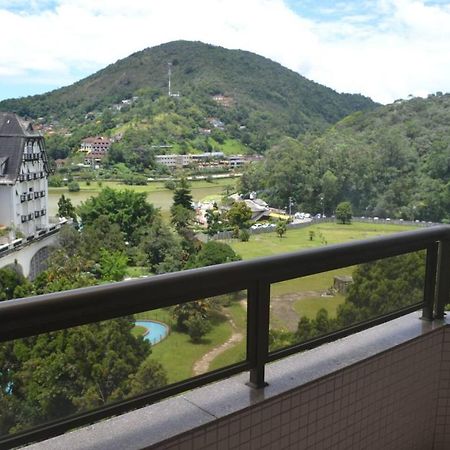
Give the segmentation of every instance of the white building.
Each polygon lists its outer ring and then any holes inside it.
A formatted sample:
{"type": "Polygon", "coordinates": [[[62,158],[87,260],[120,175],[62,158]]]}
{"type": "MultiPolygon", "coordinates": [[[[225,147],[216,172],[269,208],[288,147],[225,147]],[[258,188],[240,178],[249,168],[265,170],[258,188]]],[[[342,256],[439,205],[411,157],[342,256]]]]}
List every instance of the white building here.
{"type": "Polygon", "coordinates": [[[155,155],[155,159],[157,163],[165,166],[171,168],[180,168],[188,166],[192,161],[192,155],[167,154],[169,155],[155,155]]]}
{"type": "Polygon", "coordinates": [[[49,170],[43,136],[33,130],[32,126],[14,114],[0,112],[0,225],[22,232],[27,237],[48,229],[48,210],[47,201],[48,188],[47,181],[49,170]]]}
{"type": "Polygon", "coordinates": [[[218,160],[225,157],[223,152],[206,152],[208,153],[196,154],[182,154],[184,155],[177,154],[155,155],[155,159],[157,163],[165,166],[171,168],[181,168],[186,167],[192,164],[196,164],[205,162],[213,160],[218,160]]]}

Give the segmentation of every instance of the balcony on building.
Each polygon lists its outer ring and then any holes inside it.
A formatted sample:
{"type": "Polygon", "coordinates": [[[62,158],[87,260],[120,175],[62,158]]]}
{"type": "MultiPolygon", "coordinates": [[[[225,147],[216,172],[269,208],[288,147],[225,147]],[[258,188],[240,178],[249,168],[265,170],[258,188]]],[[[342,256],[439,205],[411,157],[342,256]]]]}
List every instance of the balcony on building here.
{"type": "Polygon", "coordinates": [[[300,252],[185,271],[31,298],[0,303],[0,342],[113,318],[237,291],[247,291],[247,351],[243,361],[104,408],[15,435],[0,437],[0,446],[31,444],[30,449],[144,449],[314,449],[450,449],[450,328],[444,312],[450,294],[450,227],[438,226],[418,231],[406,232],[370,240],[333,245],[300,252]],[[270,289],[275,283],[422,250],[426,260],[423,287],[423,298],[411,300],[409,305],[303,342],[269,351],[270,289]]]}

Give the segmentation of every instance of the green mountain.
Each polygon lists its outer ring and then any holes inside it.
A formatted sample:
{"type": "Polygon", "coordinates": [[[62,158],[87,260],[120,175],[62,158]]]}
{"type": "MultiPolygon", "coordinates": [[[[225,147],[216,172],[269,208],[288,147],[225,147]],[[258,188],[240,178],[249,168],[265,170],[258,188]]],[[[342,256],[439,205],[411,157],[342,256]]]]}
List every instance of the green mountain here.
{"type": "Polygon", "coordinates": [[[297,209],[315,213],[324,211],[331,215],[340,201],[351,201],[355,215],[373,216],[432,221],[450,221],[450,94],[437,93],[425,99],[415,98],[380,107],[372,111],[355,113],[345,118],[318,136],[305,136],[299,140],[285,139],[268,151],[264,162],[248,171],[242,182],[244,190],[258,190],[273,204],[286,206],[289,196],[293,198],[297,209]]]}
{"type": "MultiPolygon", "coordinates": [[[[12,111],[31,118],[43,117],[46,122],[58,122],[74,130],[86,125],[94,118],[101,122],[100,131],[118,129],[125,124],[142,120],[150,124],[157,114],[168,114],[169,128],[181,127],[185,130],[168,130],[161,132],[161,126],[156,131],[160,142],[172,144],[194,139],[199,127],[209,127],[206,118],[215,117],[224,123],[225,138],[232,138],[256,151],[262,151],[279,136],[287,135],[295,137],[308,130],[321,130],[355,111],[370,109],[376,105],[373,101],[361,95],[341,94],[305,78],[273,61],[246,51],[226,49],[198,42],[176,41],[137,52],[72,85],[44,94],[0,102],[0,111],[12,111]],[[179,97],[168,97],[168,63],[171,63],[173,93],[180,93],[179,97]],[[139,97],[118,112],[110,107],[132,97],[139,97]],[[212,98],[216,94],[225,95],[225,104],[212,98]]],[[[95,131],[92,125],[85,129],[85,135],[95,131]]]]}

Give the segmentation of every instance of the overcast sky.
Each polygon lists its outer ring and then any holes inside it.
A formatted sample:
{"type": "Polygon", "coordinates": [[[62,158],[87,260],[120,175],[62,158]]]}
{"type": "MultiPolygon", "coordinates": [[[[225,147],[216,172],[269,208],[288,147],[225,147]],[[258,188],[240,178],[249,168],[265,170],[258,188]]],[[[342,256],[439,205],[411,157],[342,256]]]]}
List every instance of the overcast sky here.
{"type": "Polygon", "coordinates": [[[138,50],[174,40],[197,40],[229,48],[248,50],[274,60],[308,78],[341,92],[362,93],[384,104],[410,95],[423,96],[437,91],[450,92],[450,1],[396,0],[348,1],[330,0],[5,0],[0,0],[0,99],[36,94],[72,83],[138,50]]]}

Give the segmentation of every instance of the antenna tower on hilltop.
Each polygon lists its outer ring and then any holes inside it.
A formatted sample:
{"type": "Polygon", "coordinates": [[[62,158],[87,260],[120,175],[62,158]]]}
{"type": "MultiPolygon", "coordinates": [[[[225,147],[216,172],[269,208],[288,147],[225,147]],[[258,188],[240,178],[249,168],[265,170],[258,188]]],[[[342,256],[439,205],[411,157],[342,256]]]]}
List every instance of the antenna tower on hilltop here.
{"type": "Polygon", "coordinates": [[[172,63],[170,62],[167,63],[168,67],[168,96],[171,97],[180,97],[180,95],[179,91],[175,93],[172,93],[171,88],[171,73],[172,63]]]}
{"type": "Polygon", "coordinates": [[[168,92],[169,98],[171,95],[171,69],[172,63],[170,62],[168,62],[168,92]]]}

